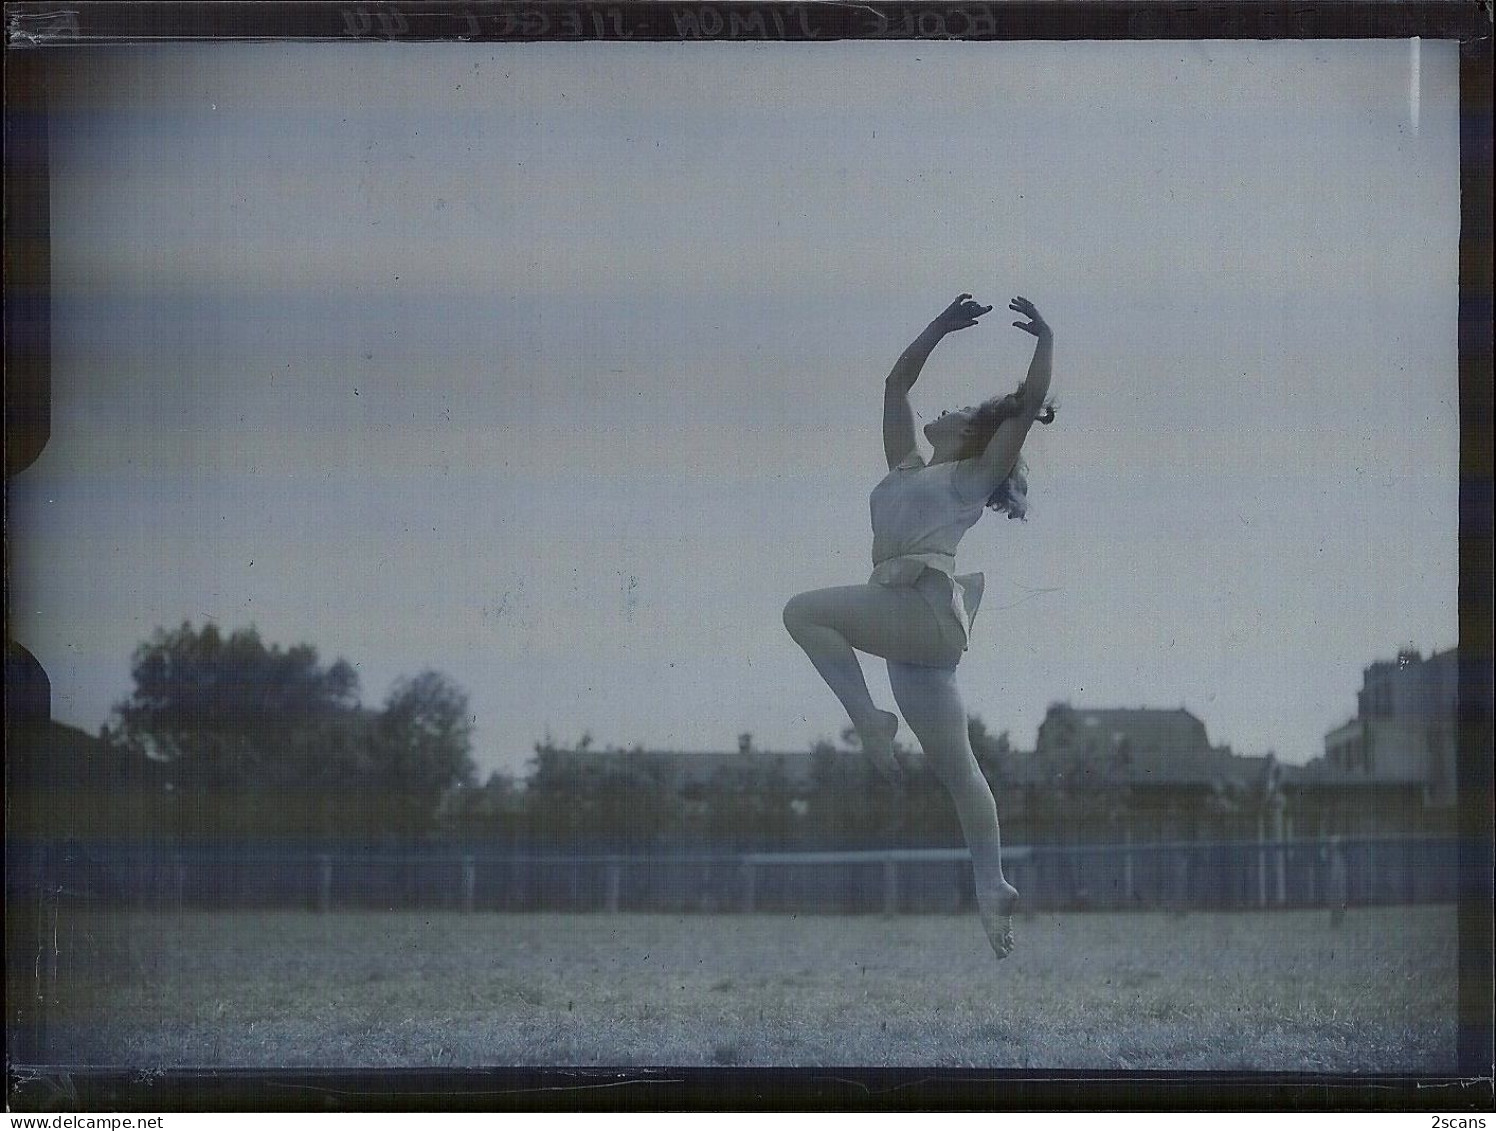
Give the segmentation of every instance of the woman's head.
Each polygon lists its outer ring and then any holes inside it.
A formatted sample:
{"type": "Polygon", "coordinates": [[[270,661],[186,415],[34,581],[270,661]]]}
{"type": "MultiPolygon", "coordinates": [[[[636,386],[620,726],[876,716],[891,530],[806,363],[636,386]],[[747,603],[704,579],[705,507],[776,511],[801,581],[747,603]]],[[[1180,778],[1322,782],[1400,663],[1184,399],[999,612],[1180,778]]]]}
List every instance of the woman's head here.
{"type": "MultiPolygon", "coordinates": [[[[1022,388],[1012,393],[987,401],[980,405],[946,412],[925,427],[925,433],[935,450],[937,459],[963,460],[980,456],[1004,421],[1017,416],[1023,411],[1022,388]]],[[[1026,466],[1021,457],[1011,473],[988,499],[987,505],[1014,518],[1023,518],[1026,512],[1026,466]]],[[[1036,420],[1046,424],[1053,422],[1055,411],[1051,404],[1036,420]]]]}
{"type": "Polygon", "coordinates": [[[936,460],[968,458],[966,454],[971,447],[972,430],[982,406],[967,406],[962,408],[946,410],[924,426],[924,433],[934,449],[936,460]]]}
{"type": "Polygon", "coordinates": [[[1003,422],[1019,415],[1022,403],[1017,392],[989,400],[975,409],[965,429],[962,446],[956,458],[961,459],[974,458],[981,455],[1003,422]]]}

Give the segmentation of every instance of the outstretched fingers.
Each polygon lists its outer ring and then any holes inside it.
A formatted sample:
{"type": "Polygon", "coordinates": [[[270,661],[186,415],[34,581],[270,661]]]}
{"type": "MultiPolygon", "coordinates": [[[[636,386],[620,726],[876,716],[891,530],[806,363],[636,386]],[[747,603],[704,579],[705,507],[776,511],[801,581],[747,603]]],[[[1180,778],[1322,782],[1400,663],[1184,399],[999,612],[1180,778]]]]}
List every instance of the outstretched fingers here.
{"type": "Polygon", "coordinates": [[[1048,331],[1047,325],[1034,304],[1022,296],[1017,296],[1009,303],[1009,309],[1026,317],[1028,321],[1014,321],[1013,326],[1036,336],[1041,336],[1048,331]]]}
{"type": "Polygon", "coordinates": [[[975,301],[970,293],[963,292],[955,298],[941,315],[940,321],[946,331],[953,331],[977,325],[978,320],[993,309],[989,304],[985,306],[975,301]]]}

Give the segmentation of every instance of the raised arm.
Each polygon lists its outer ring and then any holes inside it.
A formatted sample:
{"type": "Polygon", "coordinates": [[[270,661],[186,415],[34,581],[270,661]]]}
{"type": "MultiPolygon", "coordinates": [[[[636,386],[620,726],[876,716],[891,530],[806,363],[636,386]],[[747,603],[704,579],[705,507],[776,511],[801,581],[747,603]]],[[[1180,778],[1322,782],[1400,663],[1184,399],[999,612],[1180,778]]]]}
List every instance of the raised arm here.
{"type": "Polygon", "coordinates": [[[1030,301],[1020,296],[1010,303],[1010,309],[1025,316],[1027,321],[1015,321],[1012,325],[1037,337],[1035,351],[1025,380],[1016,393],[1020,408],[1018,413],[1002,422],[978,459],[983,485],[994,491],[1012,472],[1031,426],[1044,410],[1052,375],[1053,336],[1050,328],[1030,301]]]}
{"type": "Polygon", "coordinates": [[[908,394],[916,382],[929,355],[947,333],[974,326],[981,316],[991,311],[991,306],[982,306],[963,292],[903,351],[885,381],[883,428],[885,455],[890,469],[898,465],[917,445],[914,417],[908,394]]]}

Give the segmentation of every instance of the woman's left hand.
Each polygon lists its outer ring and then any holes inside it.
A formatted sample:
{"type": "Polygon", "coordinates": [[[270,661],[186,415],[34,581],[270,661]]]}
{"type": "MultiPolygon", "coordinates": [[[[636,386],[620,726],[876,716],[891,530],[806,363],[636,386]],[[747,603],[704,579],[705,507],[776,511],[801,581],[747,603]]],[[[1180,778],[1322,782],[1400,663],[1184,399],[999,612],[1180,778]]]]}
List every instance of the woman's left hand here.
{"type": "Polygon", "coordinates": [[[1043,341],[1052,339],[1052,331],[1032,302],[1019,295],[1010,302],[1009,309],[1023,315],[1029,319],[1027,323],[1015,321],[1014,326],[1031,334],[1043,341]]]}

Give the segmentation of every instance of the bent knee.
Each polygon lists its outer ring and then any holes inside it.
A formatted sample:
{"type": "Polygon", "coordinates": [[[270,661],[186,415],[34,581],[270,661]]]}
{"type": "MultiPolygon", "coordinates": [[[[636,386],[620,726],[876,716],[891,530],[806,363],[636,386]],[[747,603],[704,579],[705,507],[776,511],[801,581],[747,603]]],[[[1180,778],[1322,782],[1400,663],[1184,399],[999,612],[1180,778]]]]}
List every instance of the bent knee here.
{"type": "Polygon", "coordinates": [[[813,622],[809,601],[806,594],[802,593],[790,598],[783,608],[782,617],[785,628],[792,633],[799,627],[813,622]]]}

